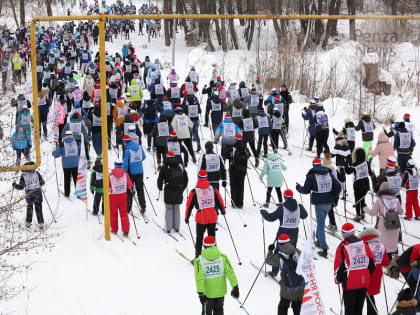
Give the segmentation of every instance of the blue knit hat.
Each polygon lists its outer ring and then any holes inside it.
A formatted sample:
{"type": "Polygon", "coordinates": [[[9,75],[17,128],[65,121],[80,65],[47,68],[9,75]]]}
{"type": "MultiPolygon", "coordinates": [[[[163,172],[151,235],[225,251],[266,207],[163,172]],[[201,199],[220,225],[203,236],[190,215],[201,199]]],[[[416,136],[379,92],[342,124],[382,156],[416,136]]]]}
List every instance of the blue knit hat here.
{"type": "Polygon", "coordinates": [[[121,159],[117,159],[114,163],[114,168],[123,168],[123,160],[121,159]]]}

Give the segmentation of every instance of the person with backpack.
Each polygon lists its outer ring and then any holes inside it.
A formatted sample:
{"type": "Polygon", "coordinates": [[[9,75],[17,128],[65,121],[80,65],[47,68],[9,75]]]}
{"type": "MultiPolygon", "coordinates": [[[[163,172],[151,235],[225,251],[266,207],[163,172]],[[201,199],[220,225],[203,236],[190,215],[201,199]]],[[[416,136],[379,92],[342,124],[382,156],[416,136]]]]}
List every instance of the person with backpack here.
{"type": "Polygon", "coordinates": [[[224,161],[229,160],[229,165],[231,162],[231,158],[232,158],[231,154],[233,146],[236,140],[236,135],[240,134],[243,135],[238,125],[233,122],[231,115],[227,113],[223,122],[220,123],[216,130],[214,142],[216,145],[221,137],[222,148],[221,151],[221,155],[224,161]]]}
{"type": "Polygon", "coordinates": [[[139,113],[143,115],[143,132],[147,137],[147,150],[149,151],[151,150],[152,140],[152,132],[155,126],[159,121],[158,114],[158,109],[154,101],[153,100],[149,100],[144,103],[143,109],[139,113]]]}
{"type": "Polygon", "coordinates": [[[94,199],[92,213],[94,215],[98,215],[99,211],[99,207],[102,200],[102,214],[104,214],[103,193],[103,167],[100,159],[96,159],[95,163],[93,167],[93,171],[91,172],[90,181],[90,190],[93,195],[94,193],[94,199]]]}
{"type": "Polygon", "coordinates": [[[398,254],[398,244],[401,225],[398,215],[403,214],[403,209],[398,199],[395,195],[388,182],[383,182],[381,185],[377,194],[377,198],[372,209],[367,206],[364,206],[364,212],[372,216],[377,216],[377,228],[381,234],[380,239],[385,246],[390,260],[394,254],[398,254]]]}
{"type": "Polygon", "coordinates": [[[230,261],[226,255],[220,252],[216,244],[216,240],[214,236],[209,235],[204,240],[203,246],[204,248],[200,256],[195,259],[194,266],[196,285],[199,298],[202,305],[202,314],[224,315],[224,297],[227,292],[226,279],[227,277],[232,288],[231,292],[231,296],[237,300],[239,297],[239,291],[238,282],[230,261]]]}
{"type": "Polygon", "coordinates": [[[389,264],[389,259],[385,247],[380,240],[381,233],[375,228],[367,228],[360,232],[358,237],[366,244],[368,245],[372,252],[373,256],[375,260],[375,271],[371,274],[370,281],[369,285],[367,289],[367,315],[376,315],[378,314],[374,296],[380,293],[381,289],[381,283],[383,275],[383,267],[387,267],[389,264]]]}
{"type": "Polygon", "coordinates": [[[375,125],[372,120],[370,115],[368,113],[364,113],[355,128],[356,131],[361,130],[362,134],[363,146],[367,156],[368,161],[372,158],[369,154],[369,149],[374,138],[374,133],[375,125]]]}
{"type": "Polygon", "coordinates": [[[394,139],[394,148],[397,152],[397,156],[398,164],[400,167],[401,174],[403,174],[407,168],[407,163],[411,156],[413,151],[416,144],[414,139],[411,135],[409,131],[405,127],[405,123],[400,121],[399,126],[399,131],[395,134],[394,139]]]}
{"type": "Polygon", "coordinates": [[[188,184],[188,176],[182,164],[179,164],[175,157],[175,153],[170,151],[166,154],[166,158],[164,161],[157,180],[158,189],[160,191],[164,190],[165,216],[166,232],[170,233],[173,229],[177,232],[179,232],[180,226],[180,205],[183,201],[183,193],[188,184]]]}
{"type": "Polygon", "coordinates": [[[311,202],[315,207],[316,220],[317,224],[316,236],[318,240],[314,244],[322,249],[318,253],[320,256],[326,258],[328,247],[325,236],[325,222],[327,214],[331,210],[331,206],[334,200],[339,194],[341,190],[341,186],[337,179],[332,175],[330,170],[327,167],[321,166],[322,161],[318,157],[312,161],[313,168],[308,171],[305,181],[304,186],[296,183],[296,190],[302,194],[307,194],[311,193],[311,202]]]}
{"type": "Polygon", "coordinates": [[[209,140],[205,145],[206,152],[199,161],[198,166],[198,170],[206,170],[208,175],[207,177],[210,183],[215,189],[219,189],[219,181],[222,180],[222,185],[225,189],[226,185],[226,171],[225,166],[221,157],[213,151],[213,143],[209,140]]]}
{"type": "MultiPolygon", "coordinates": [[[[14,182],[12,184],[13,188],[19,190],[25,190],[25,197],[27,204],[25,226],[29,229],[32,223],[33,211],[34,205],[39,229],[42,230],[44,229],[44,221],[42,209],[43,196],[42,195],[42,187],[45,183],[41,175],[38,171],[34,170],[23,170],[18,183],[14,182]]],[[[27,165],[35,165],[35,162],[29,161],[24,164],[27,165]]]]}
{"type": "MultiPolygon", "coordinates": [[[[208,118],[207,118],[210,112],[210,127],[214,135],[219,124],[223,121],[223,102],[220,98],[220,96],[219,92],[217,88],[214,88],[212,95],[208,98],[206,106],[206,119],[208,120],[208,118]]],[[[207,122],[204,126],[208,125],[208,121],[207,122]]]]}
{"type": "Polygon", "coordinates": [[[11,139],[11,143],[13,148],[16,152],[16,165],[19,166],[21,162],[21,158],[22,154],[25,156],[26,160],[30,160],[30,149],[32,145],[31,135],[30,131],[28,132],[22,125],[18,125],[12,135],[11,139]]]}
{"type": "Polygon", "coordinates": [[[236,135],[236,142],[232,150],[232,162],[229,167],[229,175],[230,187],[231,201],[234,208],[243,209],[244,195],[245,177],[247,174],[247,169],[248,159],[250,155],[248,151],[241,135],[236,135]]]}
{"type": "Polygon", "coordinates": [[[268,252],[266,260],[266,263],[274,267],[281,269],[280,290],[280,302],[279,300],[277,315],[287,315],[289,307],[291,307],[294,315],[299,315],[303,298],[305,286],[305,282],[304,278],[296,273],[297,266],[300,252],[291,242],[289,235],[285,234],[280,234],[277,239],[277,246],[271,244],[268,248],[268,252]]]}
{"type": "Polygon", "coordinates": [[[409,220],[413,219],[413,210],[414,212],[414,216],[416,220],[420,220],[420,210],[418,198],[419,173],[416,167],[413,159],[410,159],[407,163],[407,170],[403,173],[402,184],[401,186],[407,188],[406,197],[406,214],[404,219],[409,220]]]}
{"type": "Polygon", "coordinates": [[[197,209],[197,212],[195,216],[196,226],[195,258],[197,258],[201,253],[204,233],[207,229],[207,235],[215,237],[216,229],[216,225],[218,218],[218,214],[219,210],[224,216],[226,212],[224,203],[219,191],[211,186],[207,178],[207,172],[201,169],[198,173],[198,180],[195,188],[190,191],[186,205],[185,218],[185,222],[188,226],[193,207],[197,209]]]}
{"type": "Polygon", "coordinates": [[[329,130],[328,117],[323,110],[316,112],[315,117],[316,138],[317,144],[317,156],[319,159],[324,148],[324,154],[330,152],[328,144],[329,130]]]}
{"type": "Polygon", "coordinates": [[[368,288],[370,283],[370,279],[376,268],[375,259],[368,244],[364,242],[355,236],[355,229],[353,223],[345,223],[342,227],[341,232],[343,239],[338,246],[336,250],[334,262],[334,268],[335,282],[342,285],[344,306],[345,310],[344,315],[363,315],[363,307],[368,288]]]}
{"type": "Polygon", "coordinates": [[[127,211],[127,193],[131,191],[133,187],[133,185],[129,175],[124,171],[123,166],[123,160],[119,159],[114,162],[114,168],[109,175],[109,184],[110,220],[111,232],[115,235],[118,231],[118,212],[121,220],[121,226],[124,237],[128,237],[130,225],[128,216],[127,211]]]}
{"type": "MultiPolygon", "coordinates": [[[[123,162],[124,170],[129,176],[131,181],[136,189],[141,214],[144,214],[146,210],[146,202],[144,192],[144,186],[143,161],[147,158],[143,149],[137,142],[131,141],[130,136],[126,135],[123,139],[125,146],[123,162]]],[[[134,196],[134,192],[128,190],[128,211],[129,213],[132,209],[133,200],[134,196]]]]}
{"type": "Polygon", "coordinates": [[[267,181],[267,185],[266,200],[262,207],[268,208],[270,203],[271,195],[273,188],[275,188],[278,197],[278,201],[277,205],[283,202],[282,196],[281,187],[283,183],[283,171],[287,170],[287,168],[280,158],[280,157],[273,153],[270,153],[264,163],[263,169],[259,176],[259,180],[263,181],[264,176],[267,175],[268,179],[267,181]]]}
{"type": "Polygon", "coordinates": [[[191,88],[187,93],[188,93],[184,100],[182,104],[183,109],[187,116],[189,117],[193,124],[193,126],[191,129],[191,133],[192,139],[194,139],[197,143],[197,148],[196,152],[200,152],[201,150],[199,131],[200,123],[200,119],[199,115],[201,114],[201,108],[199,102],[199,101],[195,95],[194,97],[194,92],[191,88]]]}
{"type": "Polygon", "coordinates": [[[375,190],[374,188],[375,193],[379,191],[379,189],[380,185],[384,182],[388,182],[390,186],[390,188],[393,192],[395,196],[397,196],[401,203],[401,197],[400,192],[402,184],[402,179],[399,172],[395,167],[395,163],[391,162],[390,162],[386,164],[385,172],[383,172],[377,177],[376,181],[375,190]]]}

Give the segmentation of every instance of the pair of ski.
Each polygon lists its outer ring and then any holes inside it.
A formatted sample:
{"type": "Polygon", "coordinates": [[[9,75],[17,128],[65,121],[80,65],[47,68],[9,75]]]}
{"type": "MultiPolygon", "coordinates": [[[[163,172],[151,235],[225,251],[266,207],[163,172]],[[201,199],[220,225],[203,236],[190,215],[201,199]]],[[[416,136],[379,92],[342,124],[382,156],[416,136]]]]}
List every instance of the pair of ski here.
{"type": "MultiPolygon", "coordinates": [[[[178,242],[179,240],[173,234],[169,233],[167,233],[165,228],[153,219],[152,218],[152,222],[166,235],[174,240],[178,242]]],[[[177,231],[174,232],[181,237],[185,240],[186,240],[186,238],[181,232],[177,231]]]]}
{"type": "MultiPolygon", "coordinates": [[[[280,284],[279,281],[276,277],[272,275],[268,272],[264,272],[265,277],[269,277],[270,278],[278,285],[280,284]]],[[[255,268],[255,269],[259,271],[260,269],[261,268],[256,265],[251,261],[250,260],[250,265],[255,268]]]]}
{"type": "Polygon", "coordinates": [[[113,233],[113,235],[117,236],[117,238],[119,238],[122,242],[126,242],[124,241],[127,240],[133,244],[135,246],[137,246],[137,243],[135,241],[131,240],[129,236],[127,237],[123,237],[117,233],[113,233]]]}

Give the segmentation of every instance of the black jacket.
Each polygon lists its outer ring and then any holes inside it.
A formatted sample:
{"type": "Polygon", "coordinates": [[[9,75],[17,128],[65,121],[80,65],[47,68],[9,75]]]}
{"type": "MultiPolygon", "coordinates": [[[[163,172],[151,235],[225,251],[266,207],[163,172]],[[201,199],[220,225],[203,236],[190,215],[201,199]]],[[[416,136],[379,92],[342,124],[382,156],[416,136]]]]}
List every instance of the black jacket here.
{"type": "Polygon", "coordinates": [[[164,202],[167,204],[181,204],[183,201],[183,192],[188,184],[188,176],[181,163],[180,165],[177,160],[173,158],[165,158],[162,168],[159,173],[157,181],[158,189],[161,190],[163,189],[163,185],[165,185],[164,190],[164,202]],[[183,187],[179,187],[171,186],[170,180],[171,174],[176,168],[182,168],[184,176],[184,181],[185,185],[183,187]]]}

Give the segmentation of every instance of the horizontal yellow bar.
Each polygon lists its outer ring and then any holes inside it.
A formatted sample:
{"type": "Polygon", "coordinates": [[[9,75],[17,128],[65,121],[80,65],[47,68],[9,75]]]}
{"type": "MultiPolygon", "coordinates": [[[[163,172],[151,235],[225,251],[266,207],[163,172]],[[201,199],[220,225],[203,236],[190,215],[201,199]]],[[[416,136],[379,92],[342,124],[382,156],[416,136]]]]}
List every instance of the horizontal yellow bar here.
{"type": "MultiPolygon", "coordinates": [[[[183,14],[147,14],[143,15],[105,15],[105,20],[120,20],[143,19],[194,19],[201,20],[224,19],[251,19],[272,20],[270,19],[285,20],[293,19],[302,20],[349,20],[420,20],[420,16],[374,15],[252,15],[248,14],[240,15],[227,15],[205,14],[191,14],[187,15],[183,14]]],[[[98,20],[102,17],[99,15],[94,16],[62,16],[40,17],[34,18],[34,21],[59,21],[82,20],[98,20]]]]}

